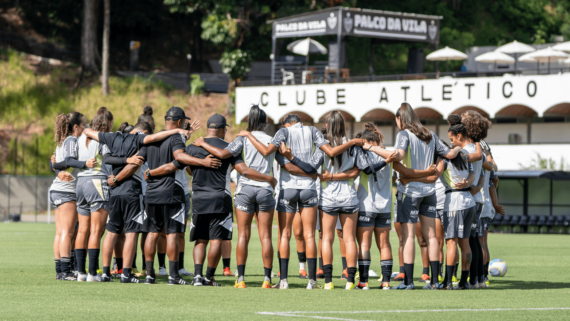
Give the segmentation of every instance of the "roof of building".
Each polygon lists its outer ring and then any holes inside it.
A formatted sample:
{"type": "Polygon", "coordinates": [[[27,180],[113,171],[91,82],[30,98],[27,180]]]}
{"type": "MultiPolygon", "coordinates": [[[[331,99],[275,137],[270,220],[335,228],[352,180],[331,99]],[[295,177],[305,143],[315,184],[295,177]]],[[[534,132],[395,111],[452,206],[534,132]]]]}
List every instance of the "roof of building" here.
{"type": "Polygon", "coordinates": [[[547,170],[521,170],[519,171],[500,171],[496,174],[501,178],[515,178],[513,179],[522,178],[545,178],[555,180],[570,180],[570,172],[559,171],[547,170]]]}

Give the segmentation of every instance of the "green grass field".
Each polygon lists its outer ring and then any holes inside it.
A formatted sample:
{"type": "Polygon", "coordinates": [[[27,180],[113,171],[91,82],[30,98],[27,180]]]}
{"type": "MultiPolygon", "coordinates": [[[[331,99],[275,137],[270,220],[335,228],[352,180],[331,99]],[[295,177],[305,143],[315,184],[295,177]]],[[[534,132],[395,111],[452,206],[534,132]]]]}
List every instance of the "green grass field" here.
{"type": "MultiPolygon", "coordinates": [[[[290,277],[290,290],[262,290],[263,271],[257,231],[253,229],[246,275],[247,289],[233,289],[234,277],[216,277],[223,287],[218,288],[167,286],[165,277],[160,278],[158,285],[107,283],[83,283],[55,281],[52,247],[55,225],[14,223],[0,225],[0,319],[100,319],[172,320],[176,319],[213,320],[283,320],[305,318],[340,320],[419,319],[529,319],[570,319],[570,243],[567,235],[490,234],[489,240],[492,259],[500,257],[509,263],[508,274],[502,278],[491,278],[491,287],[484,290],[456,291],[382,291],[375,288],[380,284],[375,279],[370,282],[372,289],[368,291],[344,291],[344,283],[338,277],[341,271],[340,254],[335,252],[334,284],[338,287],[333,291],[305,290],[306,280],[290,277]],[[470,309],[467,311],[436,311],[458,309],[470,309]]],[[[379,254],[373,250],[372,270],[380,273],[379,254]]],[[[298,267],[297,257],[292,255],[289,274],[296,274],[298,267]]],[[[191,245],[186,250],[186,268],[192,271],[191,245]]],[[[421,264],[416,264],[415,276],[420,277],[421,264]]],[[[395,249],[398,243],[393,232],[392,243],[395,249]]],[[[232,255],[232,270],[235,270],[235,251],[232,255]]],[[[275,273],[278,266],[275,261],[275,273]]]]}

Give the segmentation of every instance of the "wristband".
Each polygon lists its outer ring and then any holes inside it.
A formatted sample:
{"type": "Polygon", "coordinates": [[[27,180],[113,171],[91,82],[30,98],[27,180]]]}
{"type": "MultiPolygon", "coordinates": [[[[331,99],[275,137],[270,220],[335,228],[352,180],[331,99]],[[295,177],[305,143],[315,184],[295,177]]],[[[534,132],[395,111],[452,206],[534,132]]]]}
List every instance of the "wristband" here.
{"type": "Polygon", "coordinates": [[[113,177],[112,179],[113,183],[117,183],[116,177],[113,177]]]}

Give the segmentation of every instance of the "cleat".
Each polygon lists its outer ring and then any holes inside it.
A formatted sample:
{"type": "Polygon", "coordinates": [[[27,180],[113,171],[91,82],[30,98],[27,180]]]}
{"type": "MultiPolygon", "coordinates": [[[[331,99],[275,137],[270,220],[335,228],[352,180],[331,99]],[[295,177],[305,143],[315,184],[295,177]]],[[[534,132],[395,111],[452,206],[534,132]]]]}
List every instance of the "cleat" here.
{"type": "Polygon", "coordinates": [[[345,288],[345,290],[351,290],[355,289],[355,284],[352,282],[347,282],[345,288]]]}
{"type": "Polygon", "coordinates": [[[355,289],[364,290],[369,290],[369,287],[368,282],[359,282],[355,289]]]}
{"type": "Polygon", "coordinates": [[[121,277],[121,276],[123,272],[123,270],[118,270],[116,267],[115,269],[111,271],[111,276],[115,278],[117,278],[121,277]]]}
{"type": "Polygon", "coordinates": [[[279,280],[276,284],[272,285],[272,288],[277,289],[280,287],[281,280],[279,280]]]}
{"type": "Polygon", "coordinates": [[[446,284],[441,284],[439,289],[442,290],[453,290],[454,288],[453,284],[444,285],[446,284]]]}
{"type": "Polygon", "coordinates": [[[309,280],[309,282],[306,288],[307,289],[311,290],[313,289],[320,288],[320,287],[316,281],[317,280],[309,280]]]}
{"type": "Polygon", "coordinates": [[[169,276],[168,281],[168,285],[190,285],[192,284],[188,282],[183,279],[179,276],[175,278],[169,276]]]}
{"type": "Polygon", "coordinates": [[[421,282],[429,283],[431,279],[429,275],[427,274],[422,274],[420,279],[420,283],[421,282]]]}
{"type": "Polygon", "coordinates": [[[404,289],[407,290],[414,290],[415,288],[414,283],[413,283],[409,285],[404,289]]]}
{"type": "Polygon", "coordinates": [[[324,288],[326,290],[334,290],[334,285],[331,281],[330,283],[325,283],[324,288]]]}
{"type": "Polygon", "coordinates": [[[63,281],[76,281],[77,279],[74,273],[69,272],[71,273],[62,273],[60,279],[63,281]]]}
{"type": "Polygon", "coordinates": [[[102,274],[101,277],[101,282],[113,282],[113,281],[112,277],[107,275],[108,274],[102,274]]]}
{"type": "Polygon", "coordinates": [[[406,288],[407,286],[403,283],[405,282],[402,282],[397,286],[392,289],[401,290],[407,289],[406,288]]]}
{"type": "Polygon", "coordinates": [[[444,277],[440,275],[438,277],[438,283],[440,283],[440,284],[444,281],[444,277]]]}
{"type": "Polygon", "coordinates": [[[227,267],[223,269],[223,276],[234,277],[235,275],[236,274],[232,273],[229,267],[227,267]]]}
{"type": "Polygon", "coordinates": [[[485,283],[486,287],[489,287],[489,281],[488,277],[485,276],[485,283]]]}
{"type": "Polygon", "coordinates": [[[184,268],[183,268],[178,271],[178,272],[180,276],[186,276],[193,277],[194,275],[193,273],[189,272],[184,268]]]}
{"type": "Polygon", "coordinates": [[[485,276],[481,276],[479,281],[479,285],[481,289],[487,288],[487,284],[486,281],[485,276]]]}
{"type": "Polygon", "coordinates": [[[87,282],[101,282],[102,278],[100,274],[95,274],[97,275],[93,276],[90,274],[88,274],[86,281],[87,282]]]}
{"type": "Polygon", "coordinates": [[[438,290],[440,287],[439,283],[437,283],[434,285],[433,285],[430,283],[426,284],[423,288],[425,290],[438,290]]]}
{"type": "Polygon", "coordinates": [[[82,273],[78,273],[77,276],[77,282],[85,282],[87,278],[87,274],[82,273]]]}
{"type": "Polygon", "coordinates": [[[237,268],[234,272],[234,276],[237,277],[239,277],[237,268]]]}
{"type": "Polygon", "coordinates": [[[459,282],[456,276],[453,276],[452,279],[452,283],[455,287],[456,284],[457,286],[459,282]]]}
{"type": "Polygon", "coordinates": [[[168,273],[165,267],[159,267],[159,275],[163,276],[167,276],[168,274],[168,273]]]}
{"type": "Polygon", "coordinates": [[[383,290],[391,290],[390,283],[388,282],[383,282],[380,288],[383,290]]]}
{"type": "Polygon", "coordinates": [[[348,275],[347,270],[348,269],[344,269],[342,272],[340,279],[343,280],[347,280],[348,275]]]}
{"type": "Polygon", "coordinates": [[[97,269],[96,273],[97,271],[97,274],[102,275],[103,274],[103,270],[101,269],[97,269]]]}
{"type": "Polygon", "coordinates": [[[379,277],[378,282],[382,282],[383,280],[383,275],[380,275],[380,279],[379,277]]]}
{"type": "Polygon", "coordinates": [[[234,286],[234,288],[246,288],[246,285],[244,281],[242,281],[238,283],[237,279],[234,286]]]}
{"type": "Polygon", "coordinates": [[[462,286],[463,285],[458,285],[453,287],[453,290],[469,290],[470,288],[469,283],[466,283],[466,284],[462,286]]]}
{"type": "Polygon", "coordinates": [[[397,281],[403,281],[405,277],[405,274],[403,273],[398,273],[396,277],[392,277],[392,280],[397,281]]]}
{"type": "Polygon", "coordinates": [[[279,284],[279,289],[289,289],[289,287],[287,279],[282,279],[279,284]]]}
{"type": "Polygon", "coordinates": [[[55,280],[60,280],[63,274],[64,273],[59,272],[61,273],[56,273],[56,277],[55,280]]]}
{"type": "Polygon", "coordinates": [[[203,280],[202,276],[198,275],[197,275],[195,276],[194,276],[192,284],[194,285],[192,286],[203,286],[203,280]]]}
{"type": "Polygon", "coordinates": [[[272,271],[271,274],[271,278],[275,278],[279,276],[272,271]]]}
{"type": "Polygon", "coordinates": [[[324,279],[325,277],[324,271],[323,271],[320,267],[317,271],[316,275],[317,279],[324,279]]]}
{"type": "Polygon", "coordinates": [[[140,283],[140,280],[137,278],[131,275],[130,277],[124,276],[126,275],[121,274],[121,283],[140,283]]]}
{"type": "Polygon", "coordinates": [[[300,269],[299,272],[299,278],[302,279],[308,279],[308,277],[307,273],[305,269],[300,269]]]}
{"type": "Polygon", "coordinates": [[[220,287],[221,285],[222,284],[218,284],[215,280],[213,276],[209,281],[208,279],[204,277],[203,280],[203,285],[205,286],[209,286],[220,287]]]}
{"type": "Polygon", "coordinates": [[[141,273],[137,268],[133,267],[132,270],[132,272],[131,273],[135,275],[137,274],[141,274],[141,273]]]}
{"type": "Polygon", "coordinates": [[[156,281],[156,276],[154,275],[147,275],[145,279],[145,280],[144,284],[154,284],[158,283],[156,281]]]}
{"type": "Polygon", "coordinates": [[[271,281],[264,281],[261,287],[261,288],[265,289],[269,289],[273,287],[272,286],[270,282],[271,281]]]}

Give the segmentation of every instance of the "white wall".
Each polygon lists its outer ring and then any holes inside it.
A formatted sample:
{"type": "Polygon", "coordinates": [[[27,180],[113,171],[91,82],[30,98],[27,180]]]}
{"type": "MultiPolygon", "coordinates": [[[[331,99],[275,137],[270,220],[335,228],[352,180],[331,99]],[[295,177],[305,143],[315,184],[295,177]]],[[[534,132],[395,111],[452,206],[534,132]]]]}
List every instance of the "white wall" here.
{"type": "Polygon", "coordinates": [[[532,125],[531,132],[531,143],[570,143],[570,123],[537,123],[532,125]]]}
{"type": "Polygon", "coordinates": [[[498,166],[499,170],[519,170],[523,167],[527,167],[533,165],[533,160],[537,160],[537,153],[541,158],[550,159],[556,162],[556,168],[558,171],[562,156],[566,165],[570,164],[570,144],[547,144],[527,145],[523,144],[513,145],[494,145],[490,144],[492,154],[498,166]]]}
{"type": "Polygon", "coordinates": [[[527,143],[527,124],[517,123],[515,124],[493,124],[491,128],[488,133],[488,136],[486,140],[489,144],[497,143],[504,144],[508,143],[508,134],[519,134],[521,137],[521,143],[527,143]]]}

